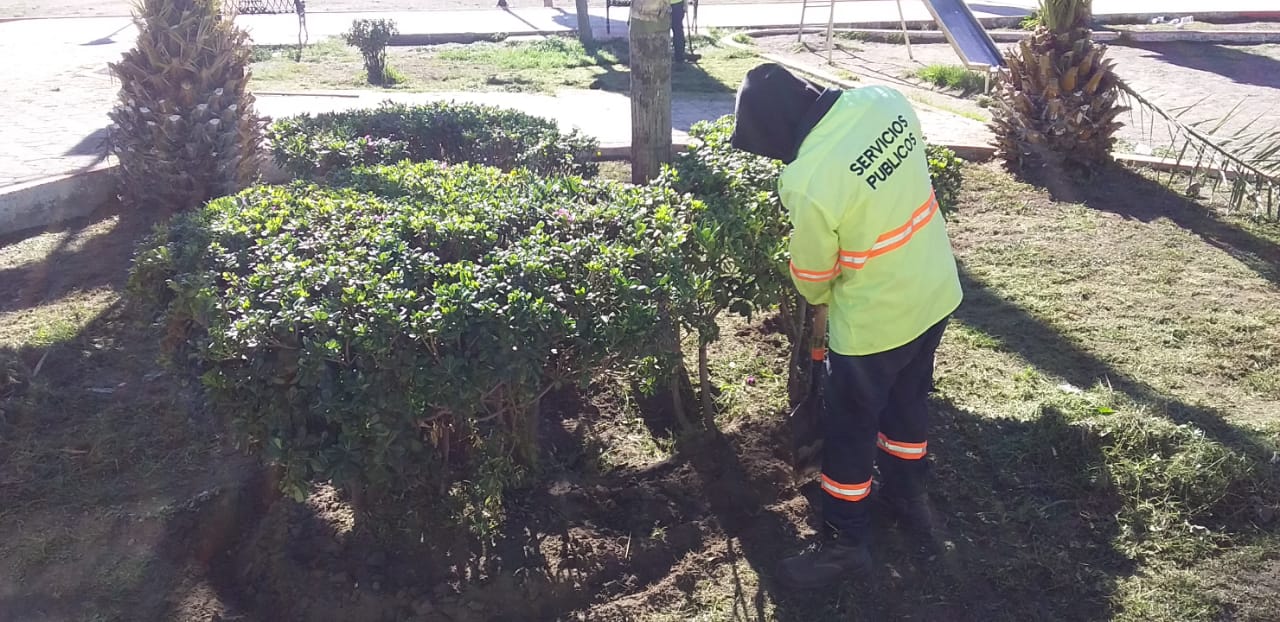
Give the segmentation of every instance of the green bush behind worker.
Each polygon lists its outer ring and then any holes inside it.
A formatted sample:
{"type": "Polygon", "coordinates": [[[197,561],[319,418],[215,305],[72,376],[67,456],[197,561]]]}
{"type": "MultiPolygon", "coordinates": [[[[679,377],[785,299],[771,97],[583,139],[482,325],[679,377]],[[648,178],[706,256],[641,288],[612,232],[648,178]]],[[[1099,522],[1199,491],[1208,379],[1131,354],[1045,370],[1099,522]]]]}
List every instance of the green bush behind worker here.
{"type": "Polygon", "coordinates": [[[878,500],[924,551],[936,551],[925,489],[928,393],[932,390],[934,356],[949,318],[961,302],[962,292],[945,224],[932,189],[919,119],[903,94],[888,87],[872,86],[845,91],[823,88],[796,77],[777,64],[764,64],[749,71],[737,97],[733,147],[786,162],[777,187],[793,227],[790,242],[792,279],[809,304],[829,306],[829,347],[821,481],[825,534],[818,546],[780,562],[779,579],[786,586],[802,589],[823,587],[869,568],[870,502],[878,500]],[[880,478],[873,494],[873,469],[879,466],[880,478]]]}

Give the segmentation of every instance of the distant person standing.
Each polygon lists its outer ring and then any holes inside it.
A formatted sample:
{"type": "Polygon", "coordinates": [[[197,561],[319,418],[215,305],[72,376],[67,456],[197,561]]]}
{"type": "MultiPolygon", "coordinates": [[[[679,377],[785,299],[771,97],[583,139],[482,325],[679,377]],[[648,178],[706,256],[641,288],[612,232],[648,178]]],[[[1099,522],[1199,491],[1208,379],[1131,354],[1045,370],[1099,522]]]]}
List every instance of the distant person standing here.
{"type": "Polygon", "coordinates": [[[686,13],[686,0],[671,0],[671,21],[674,62],[679,63],[698,60],[698,55],[686,52],[686,40],[684,28],[684,24],[686,13]]]}

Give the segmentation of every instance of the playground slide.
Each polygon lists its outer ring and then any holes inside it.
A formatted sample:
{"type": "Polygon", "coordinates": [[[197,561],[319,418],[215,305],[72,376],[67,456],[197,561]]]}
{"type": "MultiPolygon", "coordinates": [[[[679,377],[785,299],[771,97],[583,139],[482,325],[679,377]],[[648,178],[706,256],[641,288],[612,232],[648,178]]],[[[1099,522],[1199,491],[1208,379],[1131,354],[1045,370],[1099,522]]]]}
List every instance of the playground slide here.
{"type": "Polygon", "coordinates": [[[963,0],[922,0],[944,33],[948,40],[968,67],[985,66],[993,68],[1004,66],[1003,56],[991,38],[963,0]]]}

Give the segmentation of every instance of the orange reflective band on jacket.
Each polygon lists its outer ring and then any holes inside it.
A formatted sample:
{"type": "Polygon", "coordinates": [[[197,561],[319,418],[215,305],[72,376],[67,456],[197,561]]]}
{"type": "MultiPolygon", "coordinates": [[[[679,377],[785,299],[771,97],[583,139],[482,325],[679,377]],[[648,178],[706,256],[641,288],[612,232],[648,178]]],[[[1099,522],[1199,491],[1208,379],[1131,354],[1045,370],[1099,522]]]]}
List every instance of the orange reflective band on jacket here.
{"type": "Polygon", "coordinates": [[[838,264],[829,270],[818,272],[799,269],[792,261],[790,268],[793,275],[799,280],[811,282],[821,282],[828,281],[835,278],[839,273],[839,268],[838,264]]]}
{"type": "Polygon", "coordinates": [[[927,442],[913,443],[909,443],[891,440],[882,433],[879,433],[877,441],[877,446],[882,450],[897,458],[909,460],[918,460],[923,458],[926,454],[927,446],[927,442]]]}
{"type": "Polygon", "coordinates": [[[871,478],[862,484],[848,485],[839,483],[824,474],[821,477],[821,483],[823,490],[834,497],[846,501],[856,502],[866,498],[870,492],[872,484],[871,478]]]}
{"type": "Polygon", "coordinates": [[[862,269],[868,260],[874,257],[886,254],[907,244],[915,233],[928,224],[938,209],[938,205],[935,194],[931,192],[929,199],[913,213],[911,219],[903,225],[878,237],[876,243],[869,250],[860,252],[848,251],[840,251],[838,266],[854,269],[862,269]]]}
{"type": "Polygon", "coordinates": [[[862,269],[870,258],[889,253],[907,244],[915,233],[928,224],[938,209],[937,197],[931,192],[929,199],[913,213],[911,219],[903,225],[878,237],[876,243],[868,251],[840,251],[837,262],[831,269],[822,271],[802,270],[792,261],[790,267],[793,276],[798,280],[817,283],[832,280],[838,276],[841,268],[862,269]]]}

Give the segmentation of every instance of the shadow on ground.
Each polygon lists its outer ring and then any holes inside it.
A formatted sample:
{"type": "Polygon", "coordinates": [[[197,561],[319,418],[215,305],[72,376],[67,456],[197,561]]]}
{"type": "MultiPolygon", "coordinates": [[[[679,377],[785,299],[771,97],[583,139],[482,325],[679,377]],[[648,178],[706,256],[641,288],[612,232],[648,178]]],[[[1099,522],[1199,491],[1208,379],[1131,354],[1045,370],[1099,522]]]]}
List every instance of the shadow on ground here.
{"type": "MultiPolygon", "coordinates": [[[[594,15],[589,16],[590,25],[593,32],[598,36],[602,33],[608,36],[626,36],[628,32],[628,21],[626,17],[628,9],[624,7],[618,7],[607,0],[600,4],[608,3],[609,13],[607,18],[594,15]]],[[[579,27],[576,13],[570,13],[559,7],[555,7],[559,14],[552,18],[557,25],[575,30],[579,27]]],[[[535,27],[531,30],[540,30],[535,27]]]]}
{"type": "Polygon", "coordinates": [[[1149,51],[1161,61],[1195,70],[1221,75],[1239,83],[1280,89],[1280,60],[1259,54],[1253,54],[1228,46],[1185,41],[1181,42],[1157,42],[1126,44],[1128,46],[1149,51]]]}
{"type": "Polygon", "coordinates": [[[1280,246],[1273,241],[1263,238],[1217,216],[1192,199],[1174,192],[1170,188],[1139,173],[1123,167],[1113,167],[1098,173],[1098,177],[1090,183],[1072,185],[1074,200],[1082,202],[1091,208],[1146,222],[1166,218],[1199,237],[1207,243],[1226,252],[1268,281],[1280,286],[1280,246]],[[1142,201],[1133,201],[1136,196],[1144,197],[1142,201]]]}
{"type": "MultiPolygon", "coordinates": [[[[629,94],[631,87],[629,65],[630,61],[629,48],[626,42],[621,40],[599,42],[588,50],[597,63],[605,72],[594,81],[590,88],[629,94]],[[601,50],[607,50],[618,57],[617,64],[601,54],[601,50]]],[[[695,62],[673,63],[671,83],[673,98],[680,94],[715,95],[733,95],[736,91],[736,87],[721,81],[710,74],[695,62]]]]}
{"type": "MultiPolygon", "coordinates": [[[[116,612],[132,619],[208,619],[195,613],[237,615],[235,603],[220,597],[205,571],[240,533],[248,529],[273,495],[260,470],[219,444],[222,427],[210,420],[196,391],[158,368],[158,341],[149,321],[122,300],[100,307],[78,332],[49,345],[0,348],[0,527],[7,535],[0,547],[0,609],[17,619],[84,619],[116,612]]],[[[134,246],[152,223],[108,208],[67,226],[67,237],[41,259],[0,274],[6,313],[98,287],[121,292],[134,246]],[[95,234],[84,241],[77,235],[92,230],[95,234]]],[[[0,240],[5,248],[22,242],[29,234],[0,240]]]]}
{"type": "Polygon", "coordinates": [[[108,147],[107,143],[108,129],[105,126],[94,131],[80,141],[63,155],[93,155],[98,156],[93,163],[95,164],[105,159],[108,154],[108,147]]]}
{"type": "MultiPolygon", "coordinates": [[[[149,232],[155,221],[135,210],[127,210],[112,202],[89,216],[53,226],[42,231],[65,233],[54,248],[35,259],[0,270],[0,312],[8,312],[41,305],[71,293],[89,291],[109,286],[122,288],[124,278],[130,267],[136,244],[149,232]]],[[[0,247],[15,244],[41,231],[27,231],[0,237],[0,247]]]]}
{"type": "Polygon", "coordinates": [[[1271,455],[1269,449],[1259,444],[1256,438],[1230,423],[1225,415],[1212,408],[1190,404],[1162,394],[1151,386],[1120,371],[1045,324],[1024,309],[1005,300],[962,268],[961,278],[966,298],[955,318],[997,340],[1003,349],[1016,353],[1045,374],[1060,377],[1077,387],[1090,387],[1100,382],[1104,382],[1139,403],[1149,404],[1174,423],[1189,423],[1202,429],[1212,438],[1232,449],[1259,460],[1268,460],[1271,455]]]}

